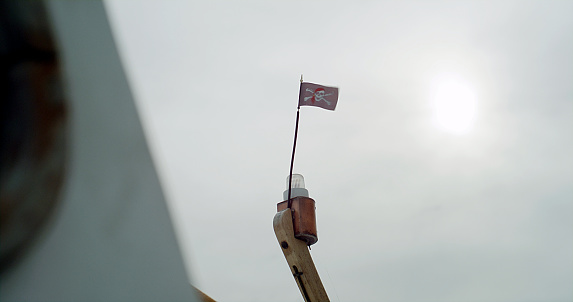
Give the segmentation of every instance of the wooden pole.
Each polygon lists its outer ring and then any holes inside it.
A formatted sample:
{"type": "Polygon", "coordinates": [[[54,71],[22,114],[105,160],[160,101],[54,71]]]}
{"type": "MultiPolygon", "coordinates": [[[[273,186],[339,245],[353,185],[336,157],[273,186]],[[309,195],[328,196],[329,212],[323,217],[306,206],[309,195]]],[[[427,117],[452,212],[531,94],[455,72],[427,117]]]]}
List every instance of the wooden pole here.
{"type": "Polygon", "coordinates": [[[277,213],[274,218],[273,223],[274,230],[280,246],[286,259],[295,280],[303,297],[306,302],[329,302],[329,299],[319,276],[305,241],[299,240],[294,237],[294,233],[293,226],[291,209],[289,208],[277,213]]]}

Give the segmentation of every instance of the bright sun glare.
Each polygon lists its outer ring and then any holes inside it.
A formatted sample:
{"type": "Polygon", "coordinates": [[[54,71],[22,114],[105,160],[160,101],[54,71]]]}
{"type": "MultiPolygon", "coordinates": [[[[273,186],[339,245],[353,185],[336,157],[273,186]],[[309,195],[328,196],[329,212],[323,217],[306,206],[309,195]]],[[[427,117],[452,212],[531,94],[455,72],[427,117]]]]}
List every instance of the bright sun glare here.
{"type": "Polygon", "coordinates": [[[433,86],[433,90],[432,103],[434,112],[434,121],[437,127],[445,131],[455,134],[464,134],[470,131],[475,121],[476,109],[476,95],[471,85],[461,77],[453,75],[443,75],[438,77],[433,86]]]}

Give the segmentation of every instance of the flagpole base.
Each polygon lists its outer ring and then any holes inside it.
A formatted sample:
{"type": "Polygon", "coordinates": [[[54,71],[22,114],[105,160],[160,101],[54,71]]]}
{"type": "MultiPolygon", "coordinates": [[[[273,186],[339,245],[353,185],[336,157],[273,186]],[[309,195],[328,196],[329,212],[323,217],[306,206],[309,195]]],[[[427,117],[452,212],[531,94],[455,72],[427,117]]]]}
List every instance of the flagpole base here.
{"type": "MultiPolygon", "coordinates": [[[[317,231],[315,205],[315,201],[311,198],[303,196],[298,196],[291,199],[291,207],[293,223],[294,237],[298,239],[306,242],[308,246],[315,244],[318,240],[317,231]]],[[[288,207],[288,200],[286,200],[277,204],[277,212],[280,212],[288,207]]]]}

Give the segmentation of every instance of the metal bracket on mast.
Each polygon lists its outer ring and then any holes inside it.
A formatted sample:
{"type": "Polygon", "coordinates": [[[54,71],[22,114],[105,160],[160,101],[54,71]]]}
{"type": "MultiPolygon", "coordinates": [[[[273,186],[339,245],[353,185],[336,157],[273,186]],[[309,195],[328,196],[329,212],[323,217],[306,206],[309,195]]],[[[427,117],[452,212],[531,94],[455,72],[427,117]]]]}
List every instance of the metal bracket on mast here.
{"type": "Polygon", "coordinates": [[[288,208],[277,213],[274,218],[273,223],[274,230],[280,246],[301,293],[306,302],[326,302],[330,301],[319,276],[305,241],[294,238],[294,233],[291,209],[288,208]]]}

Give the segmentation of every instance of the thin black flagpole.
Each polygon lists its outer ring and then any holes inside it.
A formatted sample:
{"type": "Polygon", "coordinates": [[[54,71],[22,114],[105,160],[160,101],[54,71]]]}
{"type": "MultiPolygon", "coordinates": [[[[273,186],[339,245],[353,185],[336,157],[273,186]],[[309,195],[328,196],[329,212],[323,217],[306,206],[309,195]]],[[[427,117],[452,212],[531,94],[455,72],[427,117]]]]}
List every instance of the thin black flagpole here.
{"type": "MultiPolygon", "coordinates": [[[[292,182],[292,178],[294,162],[296,146],[298,130],[300,111],[300,101],[302,90],[300,87],[299,92],[299,101],[297,109],[296,122],[295,127],[295,131],[293,147],[292,155],[291,159],[289,177],[288,198],[288,208],[291,208],[292,203],[291,196],[292,182]]],[[[303,80],[303,76],[301,75],[300,83],[302,84],[303,80]]]]}

